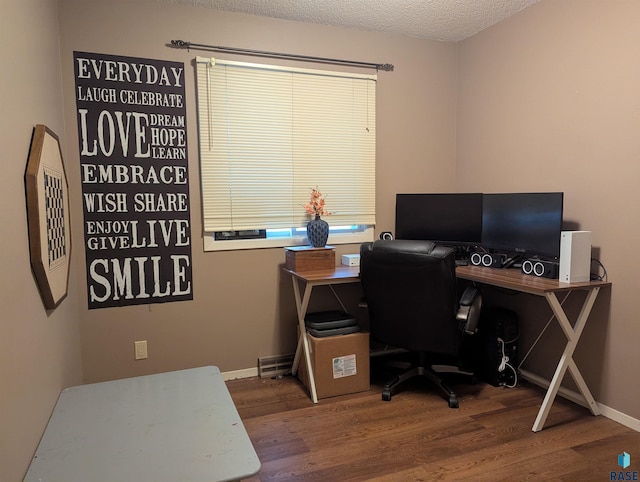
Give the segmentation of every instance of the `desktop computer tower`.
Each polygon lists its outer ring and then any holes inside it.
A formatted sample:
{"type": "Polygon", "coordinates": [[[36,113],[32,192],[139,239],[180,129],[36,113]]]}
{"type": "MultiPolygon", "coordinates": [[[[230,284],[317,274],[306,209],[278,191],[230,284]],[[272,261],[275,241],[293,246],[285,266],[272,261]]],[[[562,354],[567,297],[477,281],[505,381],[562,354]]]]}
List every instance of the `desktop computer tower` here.
{"type": "Polygon", "coordinates": [[[518,358],[517,341],[519,336],[518,317],[515,312],[501,307],[483,307],[477,332],[474,336],[473,345],[473,367],[475,375],[481,380],[494,386],[515,386],[517,379],[517,372],[518,358]]]}
{"type": "Polygon", "coordinates": [[[590,231],[561,231],[560,255],[559,272],[559,280],[564,283],[583,282],[590,281],[591,261],[591,253],[592,247],[591,240],[592,236],[590,231]]]}

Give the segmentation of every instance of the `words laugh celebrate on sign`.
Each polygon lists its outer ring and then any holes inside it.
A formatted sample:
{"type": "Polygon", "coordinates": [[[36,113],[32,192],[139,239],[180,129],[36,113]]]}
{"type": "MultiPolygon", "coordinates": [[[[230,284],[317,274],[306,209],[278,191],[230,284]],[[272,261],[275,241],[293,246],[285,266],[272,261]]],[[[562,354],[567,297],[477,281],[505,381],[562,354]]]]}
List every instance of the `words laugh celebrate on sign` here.
{"type": "Polygon", "coordinates": [[[111,88],[87,87],[79,86],[77,92],[77,100],[80,102],[98,102],[115,104],[117,103],[142,106],[181,108],[184,106],[184,100],[182,94],[127,90],[118,90],[111,88]]]}

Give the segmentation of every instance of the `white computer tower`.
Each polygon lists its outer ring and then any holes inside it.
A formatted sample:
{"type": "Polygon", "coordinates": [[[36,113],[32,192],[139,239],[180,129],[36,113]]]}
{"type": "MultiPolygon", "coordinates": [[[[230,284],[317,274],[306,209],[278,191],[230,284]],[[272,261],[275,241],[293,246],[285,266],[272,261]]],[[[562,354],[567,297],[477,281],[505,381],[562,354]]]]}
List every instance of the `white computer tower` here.
{"type": "Polygon", "coordinates": [[[562,231],[561,236],[559,270],[559,281],[567,283],[582,282],[590,281],[591,259],[591,231],[562,231]]]}

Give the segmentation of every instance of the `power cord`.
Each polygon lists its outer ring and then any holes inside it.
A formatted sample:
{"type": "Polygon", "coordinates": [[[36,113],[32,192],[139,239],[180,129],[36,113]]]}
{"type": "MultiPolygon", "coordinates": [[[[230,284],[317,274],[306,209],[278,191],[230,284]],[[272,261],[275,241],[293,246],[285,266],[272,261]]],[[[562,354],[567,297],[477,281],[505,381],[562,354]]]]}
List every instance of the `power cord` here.
{"type": "Polygon", "coordinates": [[[606,269],[602,263],[597,259],[595,258],[591,258],[591,262],[597,264],[602,271],[602,274],[594,273],[592,272],[590,275],[590,279],[594,281],[607,281],[607,273],[606,269]]]}
{"type": "Polygon", "coordinates": [[[513,384],[509,385],[505,384],[506,387],[511,388],[515,387],[517,384],[517,372],[515,368],[509,363],[509,358],[506,354],[505,349],[505,341],[501,338],[497,338],[501,345],[502,358],[498,368],[498,371],[502,373],[508,368],[513,372],[514,378],[513,384]]]}

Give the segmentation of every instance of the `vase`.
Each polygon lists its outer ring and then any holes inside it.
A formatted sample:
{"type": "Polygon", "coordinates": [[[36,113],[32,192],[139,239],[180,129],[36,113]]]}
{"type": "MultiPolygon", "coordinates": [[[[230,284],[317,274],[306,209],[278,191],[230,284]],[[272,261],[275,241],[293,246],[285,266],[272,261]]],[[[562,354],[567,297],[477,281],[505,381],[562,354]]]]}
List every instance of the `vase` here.
{"type": "Polygon", "coordinates": [[[327,242],[329,233],[329,226],[327,222],[321,219],[320,215],[316,215],[314,219],[310,221],[307,225],[307,237],[309,242],[311,246],[317,248],[325,246],[327,242]]]}

